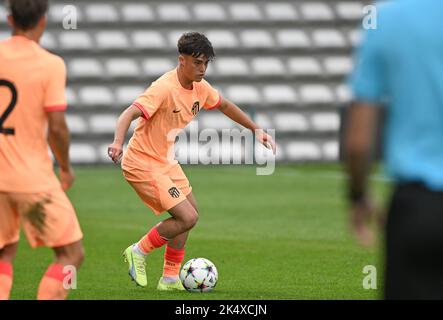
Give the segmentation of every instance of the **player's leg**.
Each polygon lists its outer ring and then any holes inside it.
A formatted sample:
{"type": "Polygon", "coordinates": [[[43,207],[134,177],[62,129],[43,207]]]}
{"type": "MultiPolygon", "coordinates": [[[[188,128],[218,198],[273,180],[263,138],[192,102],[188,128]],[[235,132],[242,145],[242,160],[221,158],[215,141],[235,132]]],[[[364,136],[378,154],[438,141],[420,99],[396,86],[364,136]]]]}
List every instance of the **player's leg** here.
{"type": "Polygon", "coordinates": [[[20,222],[18,213],[15,207],[12,194],[0,193],[0,250],[0,300],[8,300],[9,298],[13,282],[13,262],[15,258],[18,246],[20,222]]]}

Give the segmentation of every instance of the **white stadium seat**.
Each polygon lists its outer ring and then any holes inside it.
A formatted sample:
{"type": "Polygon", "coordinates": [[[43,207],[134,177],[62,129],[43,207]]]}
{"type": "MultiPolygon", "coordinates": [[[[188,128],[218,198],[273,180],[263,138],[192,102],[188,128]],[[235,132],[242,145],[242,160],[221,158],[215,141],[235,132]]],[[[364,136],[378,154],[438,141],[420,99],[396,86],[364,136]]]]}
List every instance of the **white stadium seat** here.
{"type": "Polygon", "coordinates": [[[261,128],[266,129],[273,129],[275,128],[271,119],[271,117],[264,113],[257,113],[254,118],[254,120],[261,128]]]}
{"type": "Polygon", "coordinates": [[[335,131],[339,130],[340,126],[340,118],[338,114],[337,113],[329,112],[324,112],[320,113],[316,113],[312,115],[311,120],[311,124],[312,128],[316,131],[335,131]]]}
{"type": "Polygon", "coordinates": [[[325,58],[324,63],[325,68],[326,72],[330,75],[339,75],[341,76],[349,74],[352,70],[353,66],[352,60],[350,57],[344,56],[338,56],[336,57],[329,57],[325,58]]]}
{"type": "Polygon", "coordinates": [[[111,114],[102,114],[98,115],[94,115],[90,116],[89,120],[91,131],[91,132],[96,133],[114,133],[116,125],[117,119],[117,115],[111,114]]]}
{"type": "Polygon", "coordinates": [[[346,42],[344,37],[343,35],[340,31],[333,29],[319,29],[321,30],[316,30],[314,31],[312,36],[315,47],[316,46],[320,48],[327,48],[331,47],[336,48],[341,48],[346,46],[346,42]]]}
{"type": "Polygon", "coordinates": [[[106,106],[111,106],[115,103],[113,95],[111,89],[107,87],[99,86],[92,86],[88,87],[84,87],[79,90],[79,96],[81,101],[84,106],[88,107],[101,106],[105,105],[106,106]]]}
{"type": "Polygon", "coordinates": [[[354,30],[350,30],[348,34],[348,38],[351,45],[351,46],[356,47],[360,44],[362,36],[362,34],[361,30],[357,29],[352,29],[354,30]]]}
{"type": "Polygon", "coordinates": [[[290,58],[288,62],[288,69],[290,74],[297,76],[319,76],[323,73],[320,65],[318,61],[314,58],[308,57],[297,57],[295,58],[290,58]]]}
{"type": "Polygon", "coordinates": [[[106,63],[107,75],[111,77],[138,77],[140,72],[140,68],[134,60],[135,59],[123,58],[115,58],[113,59],[109,59],[106,63]]]}
{"type": "Polygon", "coordinates": [[[116,93],[116,102],[117,102],[119,106],[126,107],[130,105],[135,100],[147,89],[140,86],[124,86],[122,87],[118,87],[115,93],[116,93]]]}
{"type": "Polygon", "coordinates": [[[206,35],[212,44],[214,48],[218,49],[225,48],[236,48],[239,46],[239,42],[234,33],[234,32],[227,30],[211,30],[206,32],[206,35]]]}
{"type": "Polygon", "coordinates": [[[118,31],[101,31],[96,34],[96,40],[97,44],[100,49],[128,49],[130,45],[129,41],[127,37],[124,32],[118,31]]]}
{"type": "Polygon", "coordinates": [[[310,21],[331,21],[334,19],[334,15],[332,10],[331,9],[326,3],[318,2],[313,2],[307,1],[309,2],[301,3],[300,8],[301,12],[304,19],[310,21]]]}
{"type": "Polygon", "coordinates": [[[237,104],[257,104],[262,102],[260,94],[256,86],[248,85],[230,85],[226,90],[226,94],[227,98],[237,104]]]}
{"type": "Polygon", "coordinates": [[[93,4],[88,4],[85,9],[85,12],[87,17],[89,21],[94,22],[115,22],[119,21],[119,17],[118,12],[115,7],[114,5],[108,4],[103,4],[95,3],[93,4]]]}
{"type": "Polygon", "coordinates": [[[191,20],[191,16],[186,5],[177,3],[168,4],[170,3],[166,4],[161,4],[157,7],[157,11],[160,19],[167,22],[172,21],[187,21],[191,20]]]}
{"type": "Polygon", "coordinates": [[[272,37],[270,33],[268,31],[264,30],[247,30],[241,32],[240,36],[242,44],[242,45],[248,48],[271,48],[274,46],[274,42],[272,37]]]}
{"type": "Polygon", "coordinates": [[[194,14],[197,20],[204,21],[212,22],[213,21],[225,21],[227,17],[223,7],[219,4],[215,3],[199,3],[194,5],[194,14]]]}
{"type": "Polygon", "coordinates": [[[286,149],[287,159],[295,161],[304,160],[321,160],[321,152],[319,146],[312,142],[291,142],[286,145],[286,149]]]}
{"type": "Polygon", "coordinates": [[[71,107],[77,107],[78,99],[77,101],[77,96],[75,92],[71,87],[67,87],[65,91],[66,99],[67,97],[68,106],[71,107]]]}
{"type": "Polygon", "coordinates": [[[274,121],[276,128],[280,131],[289,131],[304,132],[309,129],[309,124],[306,118],[303,114],[283,112],[275,114],[274,121]]]}
{"type": "Polygon", "coordinates": [[[145,49],[158,48],[162,49],[167,47],[167,44],[163,36],[160,32],[152,30],[138,30],[140,31],[135,31],[131,34],[131,38],[133,47],[141,49],[145,49]]]}
{"type": "Polygon", "coordinates": [[[60,46],[64,49],[71,50],[86,49],[88,50],[93,48],[93,42],[90,34],[85,31],[64,31],[59,34],[59,38],[60,46]]]}
{"type": "Polygon", "coordinates": [[[250,72],[249,68],[245,60],[241,58],[235,57],[227,57],[225,58],[219,58],[215,60],[214,65],[216,68],[218,75],[225,76],[248,76],[250,72]]]}
{"type": "Polygon", "coordinates": [[[83,134],[87,133],[88,129],[86,121],[80,116],[76,115],[72,115],[68,114],[67,116],[66,114],[66,119],[70,132],[74,134],[83,134]]]}
{"type": "Polygon", "coordinates": [[[296,93],[292,87],[288,85],[268,85],[263,88],[263,93],[265,101],[269,104],[288,103],[295,104],[297,101],[297,97],[296,93]]]}
{"type": "Polygon", "coordinates": [[[336,94],[339,102],[343,103],[347,103],[351,101],[352,99],[352,92],[349,87],[345,84],[342,84],[336,88],[336,94]]]}
{"type": "Polygon", "coordinates": [[[332,92],[326,85],[318,84],[314,84],[312,85],[304,85],[300,87],[299,91],[301,98],[302,102],[307,104],[326,103],[334,103],[334,96],[332,92]]]}
{"type": "Polygon", "coordinates": [[[351,2],[341,2],[336,4],[336,11],[339,18],[347,20],[358,20],[362,19],[363,15],[363,11],[364,5],[365,4],[355,1],[351,2]]]}
{"type": "Polygon", "coordinates": [[[57,48],[57,42],[55,37],[52,33],[48,32],[45,32],[42,37],[40,41],[40,45],[44,48],[48,50],[52,50],[57,48]]]}
{"type": "Polygon", "coordinates": [[[93,163],[97,161],[97,156],[95,148],[92,145],[84,143],[73,143],[70,148],[70,160],[74,163],[93,163]]]}
{"type": "Polygon", "coordinates": [[[79,58],[77,59],[72,59],[69,61],[68,68],[69,72],[68,77],[78,78],[77,77],[87,78],[96,77],[104,77],[104,70],[101,64],[98,60],[90,58],[79,58]]]}
{"type": "Polygon", "coordinates": [[[308,36],[304,31],[300,30],[287,29],[285,30],[281,30],[277,32],[277,40],[280,47],[285,48],[308,48],[311,46],[311,42],[308,36]]]}
{"type": "Polygon", "coordinates": [[[151,76],[157,77],[160,76],[166,72],[171,70],[175,68],[175,64],[171,59],[165,58],[150,58],[144,60],[142,66],[144,74],[151,76]]]}
{"type": "Polygon", "coordinates": [[[268,19],[272,21],[294,21],[298,19],[298,15],[297,12],[294,7],[291,3],[276,3],[272,2],[272,3],[265,4],[265,11],[268,19]]]}
{"type": "Polygon", "coordinates": [[[280,76],[285,74],[285,67],[283,63],[279,58],[273,57],[262,57],[258,58],[254,58],[252,61],[252,67],[254,74],[262,76],[280,76]]]}
{"type": "Polygon", "coordinates": [[[337,161],[339,158],[339,143],[336,141],[331,141],[323,144],[322,148],[323,158],[326,160],[333,161],[337,161]]]}
{"type": "Polygon", "coordinates": [[[201,120],[199,120],[199,125],[200,123],[203,128],[210,128],[218,130],[229,129],[234,127],[234,122],[221,113],[216,113],[206,112],[201,118],[201,120]]]}
{"type": "Polygon", "coordinates": [[[123,4],[122,11],[121,9],[122,16],[124,21],[133,22],[145,22],[152,21],[156,18],[154,18],[154,13],[150,6],[146,4],[140,3],[132,3],[130,4],[123,4]]]}
{"type": "Polygon", "coordinates": [[[229,5],[229,11],[231,16],[233,20],[240,21],[262,21],[263,17],[259,8],[257,4],[253,3],[234,3],[229,5]]]}

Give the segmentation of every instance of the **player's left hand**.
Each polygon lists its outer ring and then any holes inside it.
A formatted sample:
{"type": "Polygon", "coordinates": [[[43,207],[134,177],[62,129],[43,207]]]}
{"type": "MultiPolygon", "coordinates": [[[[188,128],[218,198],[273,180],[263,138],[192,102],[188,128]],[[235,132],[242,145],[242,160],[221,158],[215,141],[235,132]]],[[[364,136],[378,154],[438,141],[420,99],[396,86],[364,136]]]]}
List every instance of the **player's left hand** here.
{"type": "Polygon", "coordinates": [[[375,228],[377,227],[377,211],[374,202],[368,198],[363,200],[356,203],[352,204],[351,209],[350,222],[352,231],[357,241],[363,246],[368,247],[372,246],[375,242],[376,238],[375,228]]]}
{"type": "Polygon", "coordinates": [[[115,142],[108,146],[108,156],[112,159],[114,163],[118,164],[121,160],[123,155],[123,146],[120,144],[115,142]]]}
{"type": "Polygon", "coordinates": [[[261,129],[256,131],[256,136],[257,140],[261,143],[267,148],[272,150],[274,155],[276,154],[276,147],[274,139],[268,134],[266,133],[261,129]]]}

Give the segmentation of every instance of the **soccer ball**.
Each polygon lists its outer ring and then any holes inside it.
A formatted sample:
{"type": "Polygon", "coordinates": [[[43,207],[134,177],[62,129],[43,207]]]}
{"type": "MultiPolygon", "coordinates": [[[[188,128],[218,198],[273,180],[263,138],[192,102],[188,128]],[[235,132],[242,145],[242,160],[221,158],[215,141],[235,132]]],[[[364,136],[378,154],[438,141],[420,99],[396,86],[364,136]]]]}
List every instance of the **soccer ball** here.
{"type": "Polygon", "coordinates": [[[180,274],[180,279],[183,285],[188,291],[193,292],[208,292],[213,290],[217,283],[218,279],[218,272],[215,266],[212,262],[207,259],[203,258],[194,258],[185,263],[182,268],[180,274]]]}

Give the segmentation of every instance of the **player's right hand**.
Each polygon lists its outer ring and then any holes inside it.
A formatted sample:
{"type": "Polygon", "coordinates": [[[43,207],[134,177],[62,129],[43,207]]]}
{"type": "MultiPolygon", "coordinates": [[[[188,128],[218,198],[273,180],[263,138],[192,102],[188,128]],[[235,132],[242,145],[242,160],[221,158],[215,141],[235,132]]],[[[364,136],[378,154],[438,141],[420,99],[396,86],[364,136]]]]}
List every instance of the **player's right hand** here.
{"type": "Polygon", "coordinates": [[[73,185],[75,178],[74,170],[69,166],[70,167],[66,170],[64,170],[60,168],[59,175],[60,180],[62,187],[63,190],[66,191],[73,185]]]}
{"type": "Polygon", "coordinates": [[[117,164],[120,163],[121,159],[123,155],[123,146],[120,144],[113,142],[108,148],[108,155],[113,161],[113,162],[117,164]]]}

